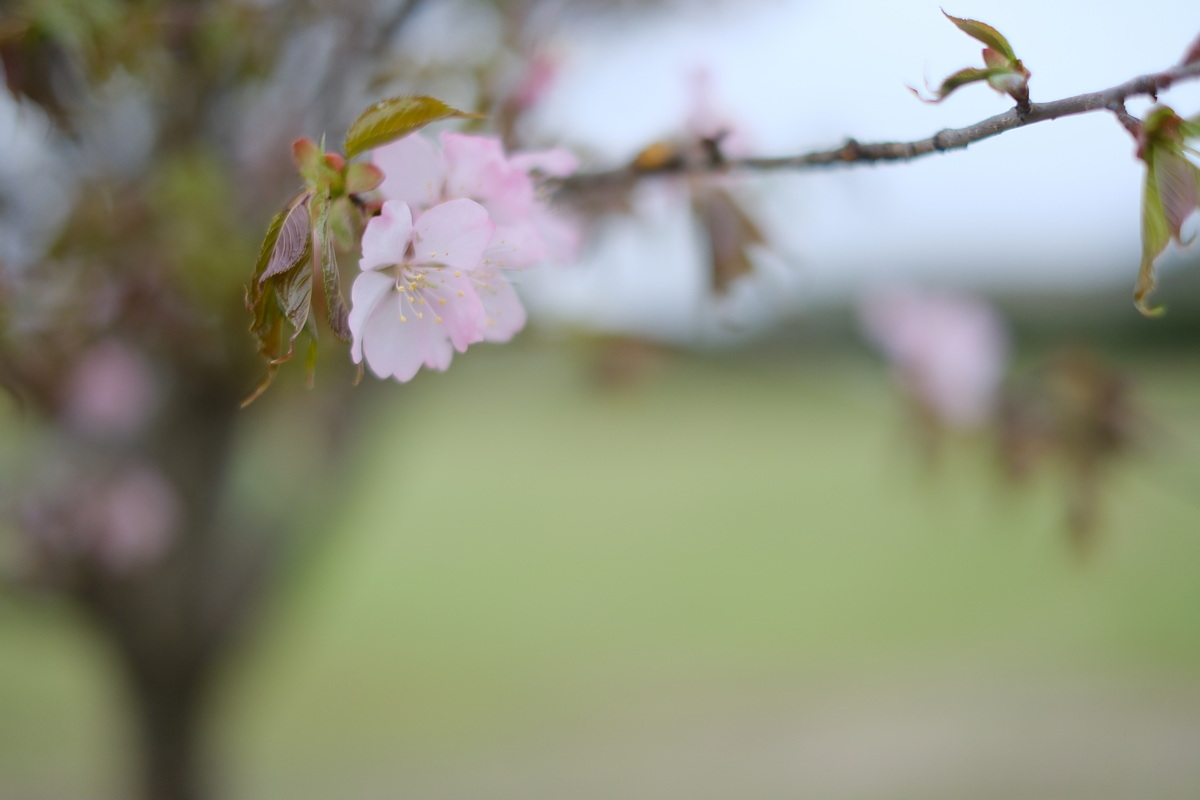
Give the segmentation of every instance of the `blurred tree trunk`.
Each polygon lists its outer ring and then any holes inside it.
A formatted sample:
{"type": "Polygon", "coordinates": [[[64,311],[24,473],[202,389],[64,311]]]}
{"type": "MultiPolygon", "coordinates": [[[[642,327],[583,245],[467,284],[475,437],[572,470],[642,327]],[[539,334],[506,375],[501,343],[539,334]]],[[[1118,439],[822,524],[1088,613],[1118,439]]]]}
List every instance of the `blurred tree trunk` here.
{"type": "Polygon", "coordinates": [[[141,755],[141,797],[145,800],[203,800],[206,796],[202,732],[206,690],[209,683],[207,669],[167,671],[156,669],[151,665],[130,663],[129,668],[141,755]]]}

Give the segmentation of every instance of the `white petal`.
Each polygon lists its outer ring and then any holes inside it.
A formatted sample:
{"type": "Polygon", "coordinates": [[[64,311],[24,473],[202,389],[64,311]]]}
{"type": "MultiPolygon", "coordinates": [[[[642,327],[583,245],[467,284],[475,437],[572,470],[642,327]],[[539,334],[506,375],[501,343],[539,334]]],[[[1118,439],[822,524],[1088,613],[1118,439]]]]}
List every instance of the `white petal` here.
{"type": "Polygon", "coordinates": [[[485,250],[492,238],[495,228],[483,206],[469,199],[459,198],[433,207],[418,218],[413,231],[414,256],[411,263],[418,264],[440,264],[456,270],[473,270],[479,265],[485,250]]]}
{"type": "Polygon", "coordinates": [[[379,189],[385,199],[401,201],[420,211],[435,205],[441,199],[446,171],[444,159],[431,142],[419,134],[414,134],[376,149],[372,156],[372,162],[384,172],[385,178],[379,189]]]}
{"type": "Polygon", "coordinates": [[[497,273],[487,276],[485,280],[476,280],[477,291],[486,313],[485,323],[482,331],[484,340],[494,342],[507,342],[524,327],[526,320],[526,313],[520,300],[513,288],[502,275],[497,273]]]}
{"type": "Polygon", "coordinates": [[[378,269],[403,262],[413,231],[412,213],[408,205],[397,201],[386,201],[380,215],[373,218],[368,222],[362,238],[362,256],[359,267],[364,271],[378,269]]]}
{"type": "Polygon", "coordinates": [[[362,349],[366,323],[378,305],[391,294],[394,287],[393,280],[386,275],[373,271],[367,271],[359,274],[352,285],[351,294],[351,307],[348,318],[348,326],[353,337],[352,348],[352,360],[356,363],[362,362],[362,349]]]}

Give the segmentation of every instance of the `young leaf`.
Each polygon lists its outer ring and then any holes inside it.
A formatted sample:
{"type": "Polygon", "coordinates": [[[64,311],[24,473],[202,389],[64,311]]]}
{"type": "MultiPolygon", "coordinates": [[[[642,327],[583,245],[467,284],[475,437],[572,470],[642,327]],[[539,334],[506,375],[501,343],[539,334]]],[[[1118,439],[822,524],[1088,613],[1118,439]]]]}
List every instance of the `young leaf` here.
{"type": "Polygon", "coordinates": [[[275,358],[273,363],[280,364],[290,360],[294,353],[295,342],[309,320],[312,290],[312,269],[299,269],[280,276],[274,283],[279,306],[285,317],[293,327],[293,331],[288,341],[287,350],[275,358]]]}
{"type": "Polygon", "coordinates": [[[293,162],[301,176],[311,180],[321,168],[323,153],[321,148],[316,142],[309,138],[301,138],[294,141],[292,145],[293,162]]]}
{"type": "Polygon", "coordinates": [[[1171,236],[1181,244],[1187,244],[1180,239],[1182,227],[1185,221],[1197,207],[1199,201],[1197,181],[1198,168],[1180,153],[1164,149],[1156,153],[1153,166],[1158,186],[1158,190],[1171,236]]]}
{"type": "Polygon", "coordinates": [[[384,178],[382,171],[377,166],[367,163],[352,163],[345,168],[345,190],[348,194],[357,195],[373,190],[381,184],[384,178]]]}
{"type": "Polygon", "coordinates": [[[943,14],[963,32],[981,42],[991,49],[1001,54],[1009,61],[1015,61],[1017,57],[1007,39],[994,28],[978,20],[954,17],[943,10],[943,14]]]}
{"type": "Polygon", "coordinates": [[[953,74],[944,80],[932,99],[921,97],[920,93],[909,87],[924,102],[940,102],[959,87],[984,80],[994,89],[1013,98],[1020,110],[1029,111],[1028,81],[1031,74],[1017,57],[1007,39],[992,27],[976,20],[958,18],[943,12],[960,30],[987,45],[982,52],[985,67],[981,68],[965,68],[953,74]]]}
{"type": "Polygon", "coordinates": [[[293,200],[281,215],[280,225],[275,229],[275,239],[272,244],[269,261],[258,276],[259,285],[274,276],[294,269],[309,252],[309,205],[312,195],[305,192],[293,200]]]}
{"type": "Polygon", "coordinates": [[[434,98],[426,96],[400,96],[379,101],[366,110],[350,127],[346,135],[345,148],[346,157],[351,158],[365,151],[400,138],[432,122],[455,118],[476,118],[481,115],[464,112],[449,106],[434,98]]]}
{"type": "Polygon", "coordinates": [[[348,325],[348,309],[341,291],[340,276],[336,261],[333,230],[330,220],[331,203],[328,198],[318,198],[314,205],[311,244],[314,255],[317,260],[316,266],[322,277],[322,285],[326,299],[327,321],[334,334],[343,341],[350,341],[351,335],[348,325]]]}
{"type": "Polygon", "coordinates": [[[1145,299],[1155,286],[1154,261],[1164,251],[1171,239],[1185,245],[1181,238],[1183,222],[1200,206],[1200,168],[1186,158],[1187,140],[1192,134],[1193,123],[1180,117],[1168,106],[1157,106],[1148,113],[1142,126],[1138,156],[1146,163],[1142,219],[1143,253],[1134,295],[1136,305],[1143,314],[1154,315],[1162,314],[1162,309],[1147,306],[1145,299]]]}
{"type": "Polygon", "coordinates": [[[267,363],[267,374],[263,381],[242,404],[247,405],[259,396],[271,383],[279,365],[291,358],[296,340],[308,317],[311,300],[311,252],[308,231],[308,206],[312,196],[308,193],[302,193],[274,218],[268,227],[256,264],[254,279],[247,291],[246,304],[252,315],[250,331],[256,341],[259,353],[267,363]],[[293,332],[288,336],[284,330],[290,324],[293,332]]]}
{"type": "Polygon", "coordinates": [[[282,315],[276,302],[258,306],[251,330],[258,342],[260,352],[267,361],[267,372],[263,380],[241,404],[243,408],[255,401],[272,383],[278,368],[274,358],[267,353],[278,353],[282,348],[282,315]]]}
{"type": "Polygon", "coordinates": [[[939,103],[957,89],[968,84],[987,80],[994,73],[994,69],[970,68],[964,68],[946,78],[934,93],[932,98],[922,97],[919,91],[912,87],[908,87],[921,101],[929,103],[939,103]]]}
{"type": "Polygon", "coordinates": [[[291,203],[288,208],[276,214],[269,225],[260,249],[255,268],[253,285],[258,286],[258,279],[268,267],[283,225],[288,215],[291,203]]]}
{"type": "Polygon", "coordinates": [[[1158,190],[1157,171],[1148,166],[1144,190],[1142,217],[1143,254],[1134,294],[1135,307],[1146,316],[1157,316],[1163,313],[1162,307],[1151,307],[1147,305],[1146,298],[1156,285],[1153,264],[1158,255],[1162,253],[1171,238],[1170,229],[1158,190]]]}
{"type": "Polygon", "coordinates": [[[356,246],[359,227],[355,224],[362,219],[355,205],[348,196],[342,196],[332,202],[329,214],[329,227],[337,247],[345,251],[351,250],[356,246]]]}

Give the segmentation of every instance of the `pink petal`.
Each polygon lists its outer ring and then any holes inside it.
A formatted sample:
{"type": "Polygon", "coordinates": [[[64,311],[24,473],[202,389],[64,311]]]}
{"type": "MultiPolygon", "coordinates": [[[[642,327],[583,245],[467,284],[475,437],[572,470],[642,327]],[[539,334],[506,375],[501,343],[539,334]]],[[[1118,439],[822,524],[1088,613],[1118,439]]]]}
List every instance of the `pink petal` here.
{"type": "Polygon", "coordinates": [[[480,200],[490,198],[499,191],[499,187],[514,169],[507,162],[501,142],[496,138],[447,132],[442,134],[442,143],[446,166],[446,188],[449,196],[474,198],[480,200]]]}
{"type": "Polygon", "coordinates": [[[445,160],[430,141],[418,134],[413,134],[376,149],[372,156],[372,162],[383,171],[385,178],[379,189],[385,199],[402,201],[419,210],[429,208],[441,200],[446,176],[445,160]]]}
{"type": "Polygon", "coordinates": [[[562,264],[571,263],[577,260],[583,243],[583,234],[579,225],[570,218],[542,205],[534,208],[530,216],[532,223],[539,233],[546,248],[546,257],[555,262],[562,264]]]}
{"type": "Polygon", "coordinates": [[[500,178],[491,182],[488,188],[489,194],[476,197],[485,207],[493,220],[498,224],[518,225],[527,222],[536,205],[533,185],[528,175],[520,170],[513,169],[500,178]]]}
{"type": "Polygon", "coordinates": [[[392,293],[394,282],[389,276],[373,271],[367,271],[359,274],[351,287],[351,307],[348,319],[348,323],[353,339],[351,351],[353,363],[361,363],[363,355],[363,339],[367,321],[380,303],[392,293]]]}
{"type": "Polygon", "coordinates": [[[469,199],[459,198],[433,207],[419,217],[414,226],[414,255],[410,263],[443,265],[454,270],[473,270],[478,266],[485,250],[491,240],[495,227],[489,218],[486,210],[479,204],[469,199]]]}
{"type": "Polygon", "coordinates": [[[402,353],[398,353],[394,365],[393,377],[402,382],[410,380],[423,365],[444,371],[449,365],[453,351],[440,326],[428,314],[418,318],[407,314],[407,322],[403,323],[405,336],[405,348],[402,353]]]}
{"type": "Polygon", "coordinates": [[[523,269],[536,265],[547,257],[547,248],[540,235],[533,225],[528,223],[514,226],[497,225],[491,241],[483,256],[483,265],[490,270],[499,269],[523,269]]]}
{"type": "Polygon", "coordinates": [[[393,377],[402,382],[410,380],[417,372],[425,361],[435,356],[448,346],[431,317],[419,318],[408,309],[403,309],[399,303],[399,292],[393,299],[379,304],[367,321],[364,337],[364,353],[368,365],[379,378],[393,377]]]}
{"type": "Polygon", "coordinates": [[[484,340],[494,342],[506,342],[525,326],[526,314],[518,296],[506,279],[498,273],[494,273],[483,280],[476,279],[477,292],[486,312],[485,322],[482,332],[484,340]]]}
{"type": "Polygon", "coordinates": [[[362,352],[367,365],[378,378],[387,378],[394,374],[397,361],[408,346],[405,329],[400,321],[398,302],[398,295],[393,295],[392,300],[378,303],[371,312],[365,322],[362,335],[362,352]]]}
{"type": "Polygon", "coordinates": [[[442,268],[426,273],[425,280],[430,285],[420,288],[413,294],[405,294],[402,301],[405,315],[422,321],[431,320],[460,353],[470,344],[481,340],[486,314],[481,300],[466,275],[454,276],[452,271],[442,268]]]}
{"type": "Polygon", "coordinates": [[[397,201],[386,201],[380,215],[373,218],[368,222],[362,238],[362,257],[360,261],[360,269],[365,270],[379,269],[404,262],[407,249],[413,233],[413,225],[411,212],[407,204],[397,201]]]}
{"type": "Polygon", "coordinates": [[[429,333],[429,338],[424,349],[425,356],[423,362],[425,366],[440,371],[445,371],[449,366],[452,360],[454,351],[449,340],[439,330],[430,328],[429,333]]]}
{"type": "Polygon", "coordinates": [[[443,133],[443,145],[447,166],[447,191],[450,196],[471,198],[483,204],[493,220],[499,224],[520,224],[527,218],[536,201],[532,182],[526,172],[513,166],[505,157],[501,143],[496,138],[449,133],[443,133]]]}

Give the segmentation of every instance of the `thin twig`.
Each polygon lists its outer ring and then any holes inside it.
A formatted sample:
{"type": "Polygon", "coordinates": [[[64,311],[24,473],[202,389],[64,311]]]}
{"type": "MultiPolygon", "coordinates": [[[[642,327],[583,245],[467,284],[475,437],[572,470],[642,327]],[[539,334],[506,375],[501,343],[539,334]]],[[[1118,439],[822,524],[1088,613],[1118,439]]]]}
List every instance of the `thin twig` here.
{"type": "Polygon", "coordinates": [[[1128,128],[1128,120],[1121,117],[1124,100],[1129,97],[1147,95],[1157,98],[1157,94],[1177,82],[1200,79],[1200,62],[1175,66],[1160,72],[1143,75],[1107,89],[1044,103],[1032,103],[1024,114],[1016,108],[963,128],[942,130],[928,138],[907,142],[862,143],[850,138],[842,147],[785,157],[704,159],[693,161],[674,159],[651,168],[627,166],[611,170],[578,174],[553,183],[551,188],[571,193],[585,193],[593,189],[605,188],[653,175],[694,174],[736,171],[765,171],[906,161],[933,153],[966,148],[971,144],[1020,127],[1068,116],[1107,110],[1114,112],[1128,128]]]}

